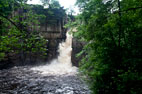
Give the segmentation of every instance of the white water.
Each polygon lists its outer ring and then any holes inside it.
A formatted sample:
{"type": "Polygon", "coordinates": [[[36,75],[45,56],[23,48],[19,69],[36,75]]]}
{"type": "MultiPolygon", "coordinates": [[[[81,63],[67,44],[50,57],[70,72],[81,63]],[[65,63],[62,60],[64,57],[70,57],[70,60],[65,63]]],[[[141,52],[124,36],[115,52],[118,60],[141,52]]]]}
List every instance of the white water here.
{"type": "Polygon", "coordinates": [[[42,66],[32,68],[32,70],[37,70],[41,72],[43,74],[59,75],[63,75],[64,74],[69,75],[73,75],[77,73],[77,67],[72,67],[71,59],[72,45],[72,35],[67,32],[66,37],[67,35],[66,41],[59,44],[59,48],[58,50],[59,54],[58,58],[53,60],[51,63],[52,64],[49,64],[42,66]]]}

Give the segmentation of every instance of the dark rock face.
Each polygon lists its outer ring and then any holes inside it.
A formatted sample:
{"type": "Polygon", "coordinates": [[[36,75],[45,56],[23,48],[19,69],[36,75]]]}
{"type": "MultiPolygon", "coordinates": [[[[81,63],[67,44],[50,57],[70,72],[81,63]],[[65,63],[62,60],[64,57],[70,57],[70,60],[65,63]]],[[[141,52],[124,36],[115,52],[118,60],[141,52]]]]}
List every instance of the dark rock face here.
{"type": "MultiPolygon", "coordinates": [[[[67,22],[67,15],[65,14],[65,10],[63,8],[57,9],[44,9],[43,6],[38,6],[38,4],[36,9],[36,5],[32,5],[34,10],[37,14],[41,14],[41,13],[37,13],[41,11],[42,11],[43,16],[44,15],[46,16],[45,19],[41,19],[44,21],[39,21],[40,23],[40,27],[38,26],[33,26],[37,28],[32,28],[32,26],[27,26],[28,30],[31,31],[31,32],[36,30],[40,32],[40,36],[41,34],[45,39],[49,40],[48,41],[46,45],[48,50],[45,52],[47,52],[47,56],[45,57],[44,58],[39,56],[40,53],[32,54],[34,53],[28,53],[20,52],[17,54],[13,53],[9,53],[6,58],[2,61],[0,61],[0,69],[4,68],[8,68],[10,64],[10,66],[33,65],[43,64],[48,61],[49,62],[53,59],[57,57],[58,53],[58,47],[59,43],[65,40],[66,38],[66,33],[67,29],[64,28],[64,26],[67,22]],[[49,11],[54,13],[54,15],[48,14],[48,10],[49,11]]],[[[13,17],[19,15],[23,15],[24,11],[22,9],[18,9],[18,10],[13,12],[11,16],[13,17]]]]}
{"type": "MultiPolygon", "coordinates": [[[[47,36],[49,37],[45,37],[48,39],[47,48],[48,49],[47,52],[47,61],[51,61],[53,59],[57,58],[58,54],[58,50],[59,42],[60,44],[63,40],[64,42],[66,38],[66,34],[65,36],[66,32],[65,30],[62,36],[60,33],[54,33],[51,37],[47,36]]],[[[51,34],[51,33],[50,32],[50,34],[51,34]]],[[[47,35],[48,35],[48,34],[47,33],[47,35]]]]}
{"type": "Polygon", "coordinates": [[[77,66],[78,68],[80,60],[86,55],[84,54],[79,57],[76,57],[76,56],[83,48],[85,44],[85,42],[81,42],[74,38],[73,37],[72,46],[72,52],[71,59],[73,66],[77,66]]]}
{"type": "Polygon", "coordinates": [[[13,67],[15,68],[0,70],[0,94],[90,94],[90,91],[89,91],[87,86],[85,85],[83,81],[81,81],[77,75],[57,75],[59,76],[53,75],[42,75],[40,72],[31,70],[31,67],[13,67]]]}

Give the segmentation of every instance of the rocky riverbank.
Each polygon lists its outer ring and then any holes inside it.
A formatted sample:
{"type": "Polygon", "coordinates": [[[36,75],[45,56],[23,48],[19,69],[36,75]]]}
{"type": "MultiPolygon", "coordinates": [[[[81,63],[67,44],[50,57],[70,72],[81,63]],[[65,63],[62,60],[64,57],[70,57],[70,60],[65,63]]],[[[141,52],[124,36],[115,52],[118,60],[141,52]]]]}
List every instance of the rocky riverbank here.
{"type": "Polygon", "coordinates": [[[63,74],[65,75],[47,75],[49,74],[44,75],[39,71],[32,70],[31,67],[14,67],[10,69],[6,69],[0,70],[0,94],[89,94],[90,91],[89,91],[87,86],[85,85],[83,81],[81,81],[79,77],[76,75],[75,74],[73,75],[63,74]]]}

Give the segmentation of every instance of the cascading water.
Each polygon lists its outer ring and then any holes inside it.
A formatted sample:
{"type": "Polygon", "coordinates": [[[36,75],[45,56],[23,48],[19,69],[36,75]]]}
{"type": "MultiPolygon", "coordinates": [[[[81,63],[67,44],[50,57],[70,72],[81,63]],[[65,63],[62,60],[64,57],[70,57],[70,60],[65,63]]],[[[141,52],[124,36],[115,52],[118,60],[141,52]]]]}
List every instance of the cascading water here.
{"type": "Polygon", "coordinates": [[[18,67],[14,67],[10,69],[2,70],[0,70],[0,94],[90,94],[90,92],[87,85],[82,81],[81,80],[77,74],[76,76],[77,70],[77,68],[76,67],[72,67],[71,59],[72,43],[72,35],[68,34],[68,32],[66,33],[67,37],[66,41],[59,44],[59,54],[58,58],[53,60],[51,63],[51,64],[46,65],[37,67],[24,66],[18,67]]]}
{"type": "Polygon", "coordinates": [[[51,63],[52,64],[48,64],[46,65],[33,68],[31,69],[33,70],[37,70],[42,72],[42,74],[46,74],[57,75],[64,75],[62,74],[70,75],[75,74],[77,73],[77,69],[76,67],[72,67],[71,59],[72,45],[72,36],[73,35],[69,34],[69,30],[66,34],[67,37],[65,42],[63,42],[59,44],[59,48],[58,50],[59,54],[58,58],[53,60],[51,63]]]}

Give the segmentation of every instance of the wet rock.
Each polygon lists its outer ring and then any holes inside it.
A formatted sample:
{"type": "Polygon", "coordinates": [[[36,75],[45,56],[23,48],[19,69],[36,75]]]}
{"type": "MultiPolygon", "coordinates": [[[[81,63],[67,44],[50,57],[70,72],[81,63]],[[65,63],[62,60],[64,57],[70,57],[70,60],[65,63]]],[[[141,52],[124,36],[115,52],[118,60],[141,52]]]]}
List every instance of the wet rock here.
{"type": "Polygon", "coordinates": [[[83,83],[78,76],[74,75],[42,75],[40,72],[31,70],[31,68],[29,67],[14,67],[10,69],[8,69],[0,70],[0,94],[90,94],[90,92],[86,84],[83,83]]]}

